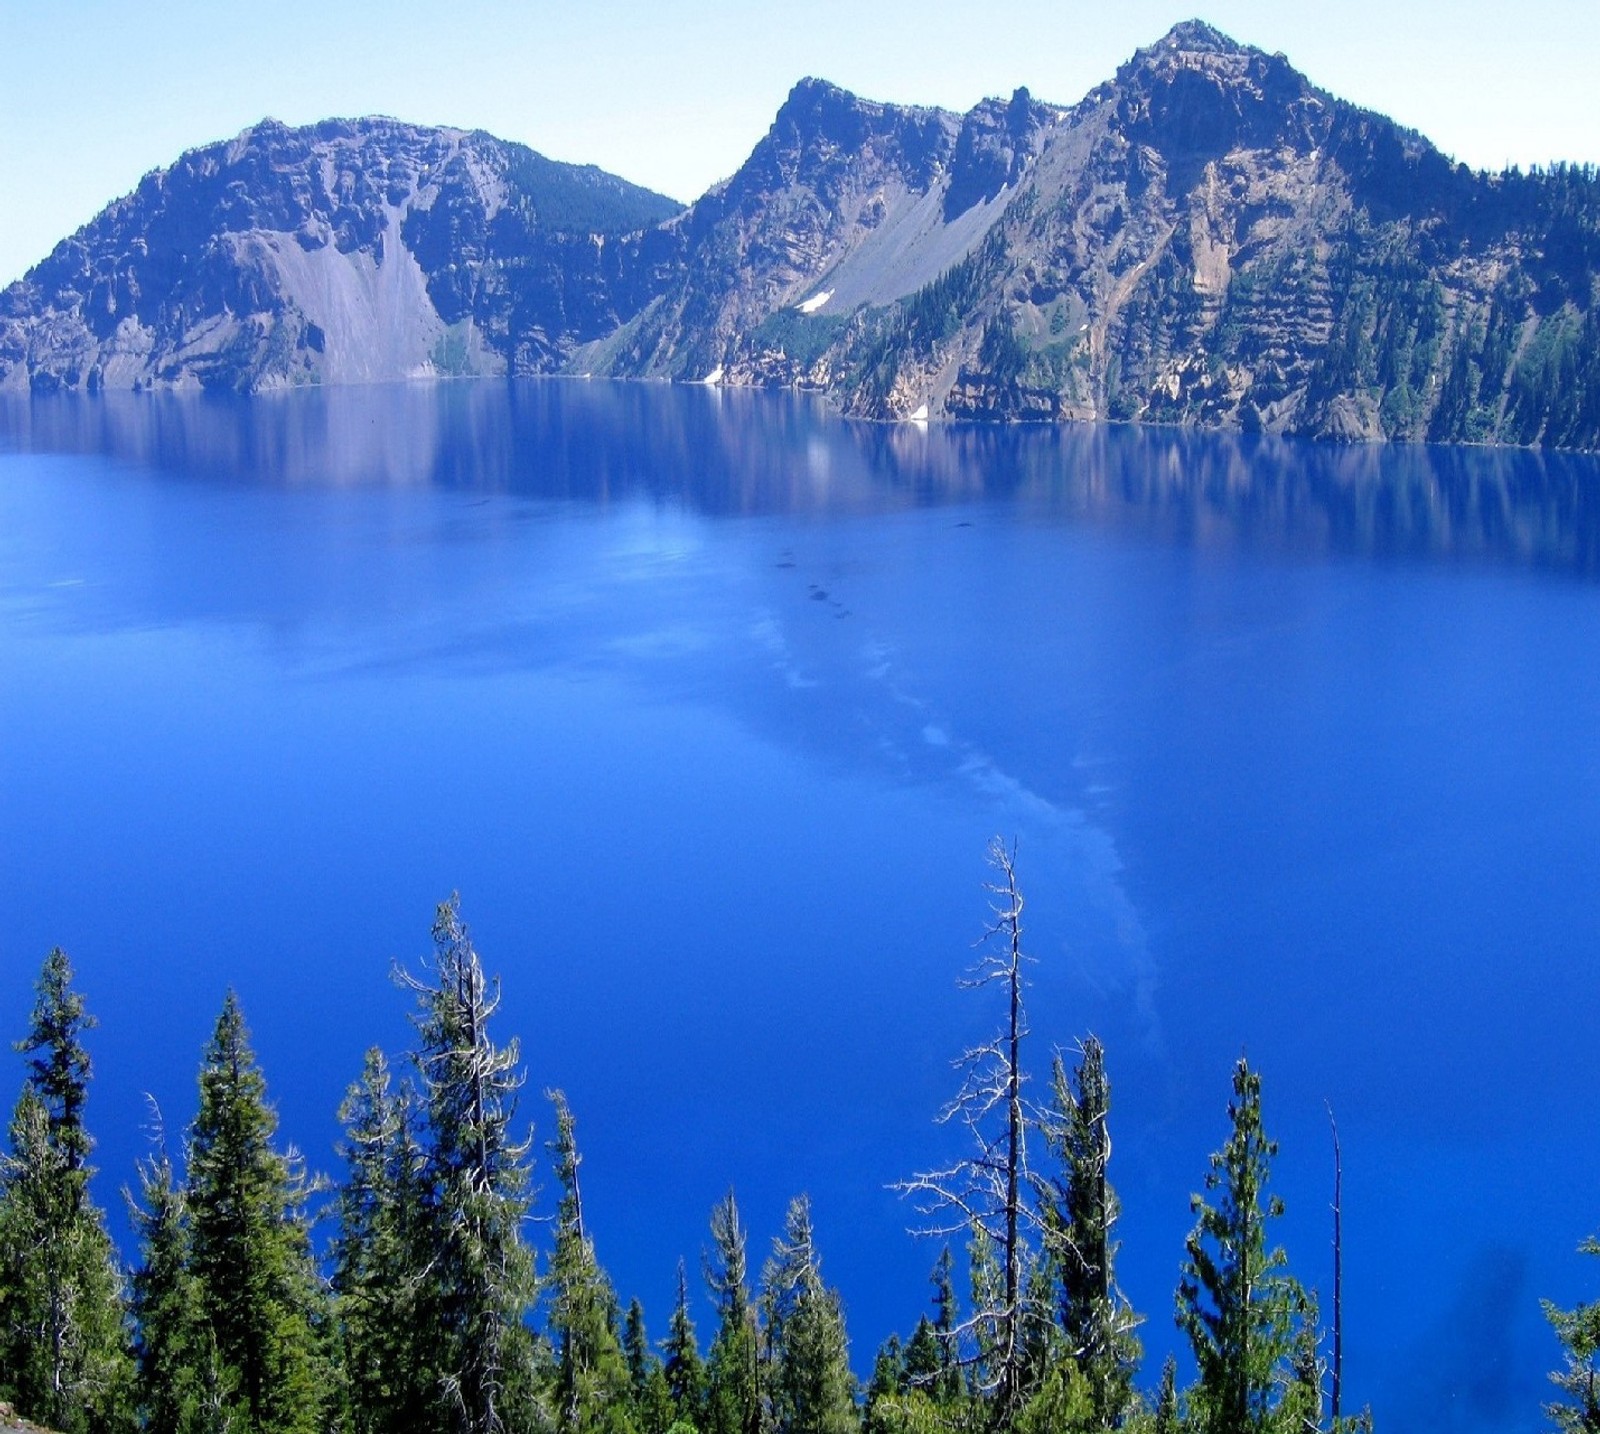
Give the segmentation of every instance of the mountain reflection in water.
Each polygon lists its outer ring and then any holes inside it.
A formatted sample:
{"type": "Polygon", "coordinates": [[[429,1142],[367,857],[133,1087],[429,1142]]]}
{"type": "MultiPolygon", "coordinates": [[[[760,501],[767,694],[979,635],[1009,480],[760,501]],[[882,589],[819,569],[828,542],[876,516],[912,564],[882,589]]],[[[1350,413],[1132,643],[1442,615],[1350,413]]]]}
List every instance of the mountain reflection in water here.
{"type": "Polygon", "coordinates": [[[273,484],[424,486],[600,503],[643,496],[679,501],[703,515],[879,513],[901,508],[1005,497],[1051,517],[1127,527],[1203,547],[1245,544],[1367,557],[1406,556],[1508,562],[1590,576],[1600,572],[1600,466],[1589,456],[1522,450],[1413,445],[1344,445],[1170,428],[1111,425],[1054,426],[818,424],[821,402],[802,396],[649,384],[545,380],[335,388],[248,400],[212,395],[107,395],[92,404],[67,398],[0,399],[0,443],[37,452],[96,452],[200,479],[273,484]]]}

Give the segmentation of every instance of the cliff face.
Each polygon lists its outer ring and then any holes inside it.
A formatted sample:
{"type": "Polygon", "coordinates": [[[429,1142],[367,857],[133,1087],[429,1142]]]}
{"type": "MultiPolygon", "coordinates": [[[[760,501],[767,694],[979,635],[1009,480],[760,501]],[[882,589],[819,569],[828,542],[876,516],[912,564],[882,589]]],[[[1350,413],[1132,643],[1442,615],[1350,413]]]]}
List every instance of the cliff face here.
{"type": "Polygon", "coordinates": [[[677,205],[592,168],[563,165],[479,133],[421,128],[379,118],[294,129],[266,121],[230,141],[190,152],[106,210],[0,297],[0,385],[58,387],[217,386],[254,391],[309,382],[349,382],[424,375],[546,370],[558,364],[576,343],[610,331],[641,302],[622,268],[622,237],[671,215],[677,205]]]}
{"type": "Polygon", "coordinates": [[[1128,418],[1353,439],[1396,437],[1600,447],[1600,180],[1590,168],[1488,176],[1454,166],[1421,137],[1319,90],[1287,63],[1190,21],[1140,53],[1074,107],[1049,106],[1022,91],[964,114],[867,102],[816,79],[799,83],[742,169],[686,210],[595,170],[558,165],[487,136],[373,120],[294,130],[268,123],[151,176],[0,297],[0,386],[223,386],[245,389],[430,374],[576,371],[820,389],[857,416],[992,419],[1128,418]]]}
{"type": "Polygon", "coordinates": [[[685,273],[598,361],[613,373],[700,376],[719,368],[724,381],[821,387],[850,412],[879,419],[928,414],[981,419],[1135,418],[1356,439],[1392,437],[1600,446],[1600,183],[1590,170],[1486,177],[1455,167],[1421,137],[1319,91],[1287,63],[1190,22],[1132,58],[1114,78],[1068,110],[1039,104],[1024,93],[958,117],[871,104],[802,84],[744,170],[680,219],[690,260],[685,273]]]}

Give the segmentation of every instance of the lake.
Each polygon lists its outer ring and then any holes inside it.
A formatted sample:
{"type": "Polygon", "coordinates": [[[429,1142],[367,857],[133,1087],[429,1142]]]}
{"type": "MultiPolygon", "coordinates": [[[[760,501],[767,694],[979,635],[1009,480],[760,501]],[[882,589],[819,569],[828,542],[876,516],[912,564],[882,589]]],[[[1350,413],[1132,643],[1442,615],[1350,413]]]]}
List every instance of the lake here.
{"type": "Polygon", "coordinates": [[[761,1263],[791,1194],[811,1193],[825,1275],[844,1291],[857,1369],[926,1307],[937,1247],[904,1233],[916,1217],[887,1185],[963,1152],[932,1118],[957,1085],[949,1061],[998,1023],[992,1000],[957,987],[987,920],[985,845],[1015,838],[1030,955],[1031,1070],[1092,1030],[1108,1048],[1125,1291],[1145,1317],[1146,1385],[1178,1342],[1172,1293],[1207,1155],[1225,1139],[1231,1067],[1242,1052],[1261,1070],[1291,1266],[1330,1306],[1331,1105],[1344,1151],[1346,1410],[1371,1402],[1382,1429],[1536,1429],[1558,1351],[1537,1306],[1600,1294],[1600,1271],[1574,1247],[1600,1227],[1600,461],[1520,452],[1336,447],[1135,427],[993,428],[852,425],[795,396],[554,381],[347,389],[251,400],[114,396],[0,403],[0,1031],[22,1035],[37,967],[52,944],[68,948],[94,1012],[99,1190],[125,1240],[119,1193],[158,1122],[175,1139],[193,1112],[196,1062],[229,985],[239,991],[288,1139],[334,1175],[335,1109],[368,1044],[405,1048],[408,1006],[389,969],[424,956],[434,904],[458,888],[479,951],[505,981],[500,1036],[519,1036],[529,1077],[523,1113],[551,1136],[545,1088],[562,1087],[577,1114],[588,1224],[623,1297],[643,1298],[653,1337],[664,1337],[680,1256],[695,1274],[713,1201],[734,1187],[761,1263]]]}

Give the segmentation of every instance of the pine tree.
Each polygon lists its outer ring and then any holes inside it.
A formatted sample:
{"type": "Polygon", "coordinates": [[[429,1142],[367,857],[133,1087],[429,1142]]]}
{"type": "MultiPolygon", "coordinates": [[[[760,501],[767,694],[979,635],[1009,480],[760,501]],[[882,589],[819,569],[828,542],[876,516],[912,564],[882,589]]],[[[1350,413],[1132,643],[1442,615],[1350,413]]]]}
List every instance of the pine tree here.
{"type": "MultiPolygon", "coordinates": [[[[1544,1302],[1544,1310],[1563,1347],[1567,1367],[1549,1376],[1562,1392],[1562,1400],[1546,1405],[1546,1411],[1553,1423],[1565,1434],[1600,1434],[1600,1299],[1568,1311],[1560,1310],[1548,1301],[1544,1302]]],[[[1600,1255],[1600,1240],[1590,1239],[1580,1247],[1586,1253],[1600,1255]]]]}
{"type": "Polygon", "coordinates": [[[549,1092],[556,1116],[556,1139],[549,1145],[561,1194],[556,1219],[554,1248],[546,1281],[552,1296],[548,1325],[557,1360],[556,1407],[557,1427],[561,1434],[627,1434],[631,1427],[627,1416],[632,1400],[632,1383],[613,1321],[616,1299],[596,1259],[593,1243],[585,1230],[578,1174],[580,1162],[572,1114],[562,1092],[549,1092]]]}
{"type": "Polygon", "coordinates": [[[762,1299],[771,1426],[780,1434],[852,1434],[858,1422],[842,1309],[837,1293],[823,1286],[807,1197],[800,1196],[790,1203],[783,1235],[775,1242],[773,1255],[764,1269],[762,1299]]]}
{"type": "Polygon", "coordinates": [[[346,1130],[341,1147],[348,1171],[338,1196],[339,1231],[333,1243],[334,1283],[352,1425],[357,1434],[401,1434],[425,1425],[440,1413],[439,1383],[425,1329],[428,1250],[422,1150],[416,1136],[416,1095],[408,1085],[396,1090],[384,1055],[375,1048],[366,1053],[361,1079],[350,1087],[339,1113],[346,1130]]]}
{"type": "Polygon", "coordinates": [[[695,1329],[689,1312],[686,1268],[679,1260],[677,1295],[667,1337],[663,1344],[664,1363],[663,1368],[676,1422],[687,1424],[698,1430],[704,1425],[705,1368],[699,1353],[695,1329]]]}
{"type": "Polygon", "coordinates": [[[132,1307],[137,1329],[137,1404],[145,1434],[236,1434],[242,1423],[233,1413],[238,1405],[237,1373],[222,1367],[198,1279],[193,1272],[190,1224],[184,1193],[176,1181],[171,1161],[164,1151],[139,1165],[140,1196],[132,1212],[143,1258],[132,1279],[132,1307]]]}
{"type": "Polygon", "coordinates": [[[72,986],[72,970],[66,954],[57,947],[48,954],[38,979],[30,1033],[16,1048],[30,1057],[28,1077],[10,1126],[10,1154],[0,1159],[0,1389],[23,1415],[70,1434],[115,1428],[131,1419],[132,1366],[128,1357],[120,1273],[102,1215],[90,1197],[92,1141],[82,1119],[92,1069],[81,1036],[95,1024],[72,986]]]}
{"type": "Polygon", "coordinates": [[[1295,1360],[1302,1328],[1311,1322],[1308,1300],[1289,1273],[1283,1249],[1268,1246],[1268,1222],[1282,1214],[1282,1201],[1267,1190],[1276,1145],[1265,1136],[1261,1120],[1260,1078],[1241,1057],[1235,1069],[1229,1113],[1232,1129],[1224,1148],[1213,1156],[1204,1184],[1217,1203],[1197,1194],[1191,1198],[1198,1222],[1186,1241],[1187,1256],[1178,1294],[1178,1320],[1192,1344],[1199,1376],[1190,1398],[1190,1412],[1199,1434],[1258,1434],[1296,1429],[1302,1401],[1286,1392],[1296,1381],[1295,1360]]]}
{"type": "Polygon", "coordinates": [[[461,1434],[498,1434],[534,1423],[534,1346],[523,1320],[534,1291],[533,1261],[522,1235],[527,1209],[529,1139],[512,1134],[522,1077],[516,1040],[496,1047],[487,1030],[500,1002],[499,984],[488,980],[453,895],[436,909],[431,962],[423,980],[400,972],[398,979],[417,996],[415,1057],[426,1114],[426,1159],[428,1279],[421,1330],[432,1350],[451,1424],[461,1434]]]}
{"type": "MultiPolygon", "coordinates": [[[[876,1353],[872,1374],[865,1389],[862,1422],[863,1434],[889,1434],[898,1427],[898,1407],[911,1388],[907,1365],[907,1354],[897,1334],[891,1333],[876,1353]]],[[[919,1323],[919,1330],[932,1330],[925,1317],[919,1323]]]]}
{"type": "Polygon", "coordinates": [[[1120,1206],[1107,1177],[1112,1147],[1109,1132],[1110,1088],[1100,1042],[1091,1035],[1082,1044],[1080,1061],[1070,1079],[1059,1055],[1054,1063],[1051,1116],[1043,1131],[1059,1164],[1059,1174],[1041,1183],[1043,1243],[1054,1288],[1056,1314],[1068,1357],[1086,1381],[1094,1428],[1113,1429],[1120,1425],[1134,1404],[1133,1386],[1140,1350],[1132,1331],[1137,1320],[1116,1286],[1113,1268],[1116,1244],[1112,1236],[1120,1206]]]}
{"type": "Polygon", "coordinates": [[[236,1381],[244,1428],[254,1434],[310,1434],[320,1428],[332,1380],[325,1349],[326,1297],[312,1259],[305,1208],[308,1188],[297,1156],[274,1148],[277,1124],[236,995],[230,990],[203,1058],[198,1110],[191,1130],[186,1198],[192,1241],[192,1268],[200,1288],[220,1364],[236,1381]]]}
{"type": "Polygon", "coordinates": [[[732,1191],[712,1210],[711,1227],[714,1252],[706,1266],[706,1277],[717,1308],[718,1326],[707,1359],[706,1421],[703,1434],[760,1434],[761,1416],[756,1322],[749,1289],[745,1235],[732,1191]]]}
{"type": "Polygon", "coordinates": [[[630,1302],[624,1321],[623,1354],[628,1372],[631,1400],[631,1421],[638,1434],[665,1434],[676,1418],[676,1410],[661,1359],[651,1347],[645,1322],[643,1307],[636,1298],[630,1302]]]}
{"type": "Polygon", "coordinates": [[[1169,1355],[1163,1365],[1162,1374],[1153,1415],[1152,1434],[1180,1434],[1182,1419],[1178,1397],[1176,1379],[1176,1360],[1169,1355]]]}
{"type": "Polygon", "coordinates": [[[958,1320],[958,1310],[954,1279],[954,1259],[950,1247],[946,1244],[932,1274],[934,1315],[933,1329],[936,1336],[939,1362],[937,1376],[930,1388],[930,1392],[936,1403],[949,1404],[958,1401],[963,1394],[960,1365],[957,1355],[956,1331],[958,1320]]]}

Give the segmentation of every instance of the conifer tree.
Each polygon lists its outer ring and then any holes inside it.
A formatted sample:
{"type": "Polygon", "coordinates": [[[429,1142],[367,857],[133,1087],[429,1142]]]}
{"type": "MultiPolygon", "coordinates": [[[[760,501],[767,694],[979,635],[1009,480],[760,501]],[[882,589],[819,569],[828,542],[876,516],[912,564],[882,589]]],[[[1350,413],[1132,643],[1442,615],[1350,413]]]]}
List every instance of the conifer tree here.
{"type": "Polygon", "coordinates": [[[1151,1426],[1152,1434],[1180,1434],[1182,1420],[1178,1397],[1176,1378],[1177,1370],[1176,1361],[1170,1354],[1164,1362],[1151,1426]]]}
{"type": "Polygon", "coordinates": [[[0,1390],[21,1414],[70,1434],[116,1428],[131,1418],[132,1367],[128,1357],[120,1273],[102,1215],[90,1197],[92,1141],[82,1119],[92,1067],[81,1038],[94,1024],[73,984],[68,956],[58,947],[48,954],[36,984],[30,1032],[16,1047],[30,1057],[28,1077],[10,1125],[10,1154],[0,1158],[0,1390]]]}
{"type": "MultiPolygon", "coordinates": [[[[1561,1399],[1546,1406],[1546,1411],[1553,1423],[1565,1434],[1600,1434],[1600,1299],[1567,1311],[1560,1310],[1549,1301],[1544,1301],[1544,1310],[1562,1345],[1566,1363],[1565,1368],[1551,1374],[1550,1378],[1562,1392],[1561,1399]]],[[[1587,1253],[1600,1256],[1600,1240],[1590,1238],[1580,1248],[1587,1253]]]]}
{"type": "Polygon", "coordinates": [[[373,1048],[365,1057],[361,1078],[351,1086],[339,1113],[346,1130],[340,1147],[348,1170],[338,1198],[339,1230],[333,1244],[334,1283],[352,1426],[359,1434],[402,1434],[427,1424],[439,1410],[439,1385],[432,1347],[426,1339],[428,1236],[422,1150],[416,1136],[416,1096],[409,1085],[395,1089],[383,1052],[373,1048]]]}
{"type": "Polygon", "coordinates": [[[553,1253],[546,1282],[552,1294],[548,1328],[555,1347],[557,1429],[566,1434],[628,1434],[632,1384],[613,1321],[616,1299],[597,1261],[592,1241],[584,1226],[574,1119],[562,1092],[548,1093],[556,1112],[556,1138],[550,1145],[560,1192],[553,1253]]]}
{"type": "Polygon", "coordinates": [[[760,1434],[761,1417],[757,1329],[748,1280],[746,1239],[732,1191],[714,1207],[711,1219],[713,1254],[706,1262],[706,1275],[717,1309],[718,1327],[708,1354],[706,1384],[706,1420],[703,1434],[760,1434]]]}
{"type": "Polygon", "coordinates": [[[1070,1079],[1059,1055],[1054,1063],[1051,1112],[1043,1131],[1060,1168],[1052,1178],[1041,1182],[1042,1239],[1066,1354],[1085,1381],[1095,1429],[1114,1429],[1120,1425],[1134,1404],[1133,1385],[1140,1349],[1133,1332],[1136,1320],[1116,1285],[1113,1266],[1116,1247],[1113,1233],[1120,1206],[1107,1177],[1111,1151],[1109,1128],[1110,1091],[1101,1043],[1091,1035],[1083,1042],[1080,1060],[1070,1079]]]}
{"type": "Polygon", "coordinates": [[[636,1298],[630,1302],[624,1321],[623,1354],[628,1372],[631,1400],[631,1421],[638,1434],[665,1434],[676,1418],[676,1411],[661,1359],[651,1347],[646,1327],[643,1307],[636,1298]]]}
{"type": "Polygon", "coordinates": [[[780,1434],[851,1434],[858,1421],[841,1303],[836,1292],[823,1286],[807,1197],[802,1195],[790,1203],[783,1235],[775,1241],[773,1255],[764,1269],[762,1299],[771,1426],[780,1434]]]}
{"type": "Polygon", "coordinates": [[[297,1155],[274,1148],[277,1123],[236,995],[229,992],[202,1061],[199,1103],[190,1138],[186,1199],[192,1243],[192,1266],[221,1365],[236,1382],[243,1428],[254,1434],[311,1434],[320,1429],[333,1381],[325,1347],[326,1297],[312,1258],[305,1208],[308,1187],[297,1155]]]}
{"type": "Polygon", "coordinates": [[[243,1423],[234,1413],[239,1404],[236,1371],[224,1369],[219,1360],[215,1338],[204,1308],[204,1297],[194,1270],[187,1204],[168,1155],[164,1151],[139,1165],[140,1198],[131,1205],[143,1257],[132,1278],[132,1307],[137,1329],[137,1405],[144,1434],[237,1434],[243,1423]]]}
{"type": "Polygon", "coordinates": [[[956,1336],[958,1309],[954,1278],[954,1259],[950,1247],[945,1245],[931,1277],[934,1285],[933,1305],[934,1309],[933,1330],[937,1340],[938,1372],[930,1391],[936,1403],[955,1403],[962,1395],[961,1369],[957,1355],[956,1336]]]}
{"type": "Polygon", "coordinates": [[[675,1421],[687,1424],[698,1430],[704,1427],[705,1367],[699,1353],[696,1332],[689,1312],[687,1275],[684,1263],[679,1260],[677,1297],[663,1349],[664,1358],[663,1371],[672,1403],[675,1421]]]}
{"type": "MultiPolygon", "coordinates": [[[[891,1407],[890,1401],[899,1402],[911,1388],[907,1368],[907,1354],[897,1334],[891,1333],[880,1347],[874,1359],[873,1371],[865,1391],[862,1423],[864,1434],[886,1434],[897,1425],[892,1417],[885,1419],[885,1410],[891,1407]]],[[[924,1316],[918,1326],[919,1330],[931,1328],[924,1316]]]]}
{"type": "Polygon", "coordinates": [[[1232,1131],[1222,1150],[1212,1156],[1204,1187],[1212,1196],[1192,1196],[1197,1222],[1186,1243],[1187,1255],[1178,1294],[1178,1319],[1193,1348],[1199,1377],[1189,1399],[1190,1413],[1198,1434],[1262,1434],[1299,1429],[1304,1401],[1292,1390],[1302,1327],[1314,1323],[1305,1294],[1289,1273],[1283,1248],[1268,1246],[1268,1224],[1283,1212],[1282,1201],[1268,1190],[1270,1167],[1277,1146],[1265,1136],[1261,1119],[1261,1080],[1242,1057],[1236,1066],[1229,1112],[1232,1131]]]}
{"type": "Polygon", "coordinates": [[[426,1117],[426,1160],[428,1279],[424,1336],[430,1344],[451,1426],[461,1434],[497,1434],[534,1423],[534,1346],[523,1320],[534,1291],[533,1260],[522,1235],[528,1201],[528,1154],[532,1140],[513,1134],[518,1094],[523,1083],[515,1037],[502,1047],[493,1043],[488,1027],[500,1003],[499,984],[488,980],[460,913],[459,898],[454,894],[436,909],[431,962],[422,979],[401,972],[397,978],[416,995],[417,1064],[426,1117]]]}

